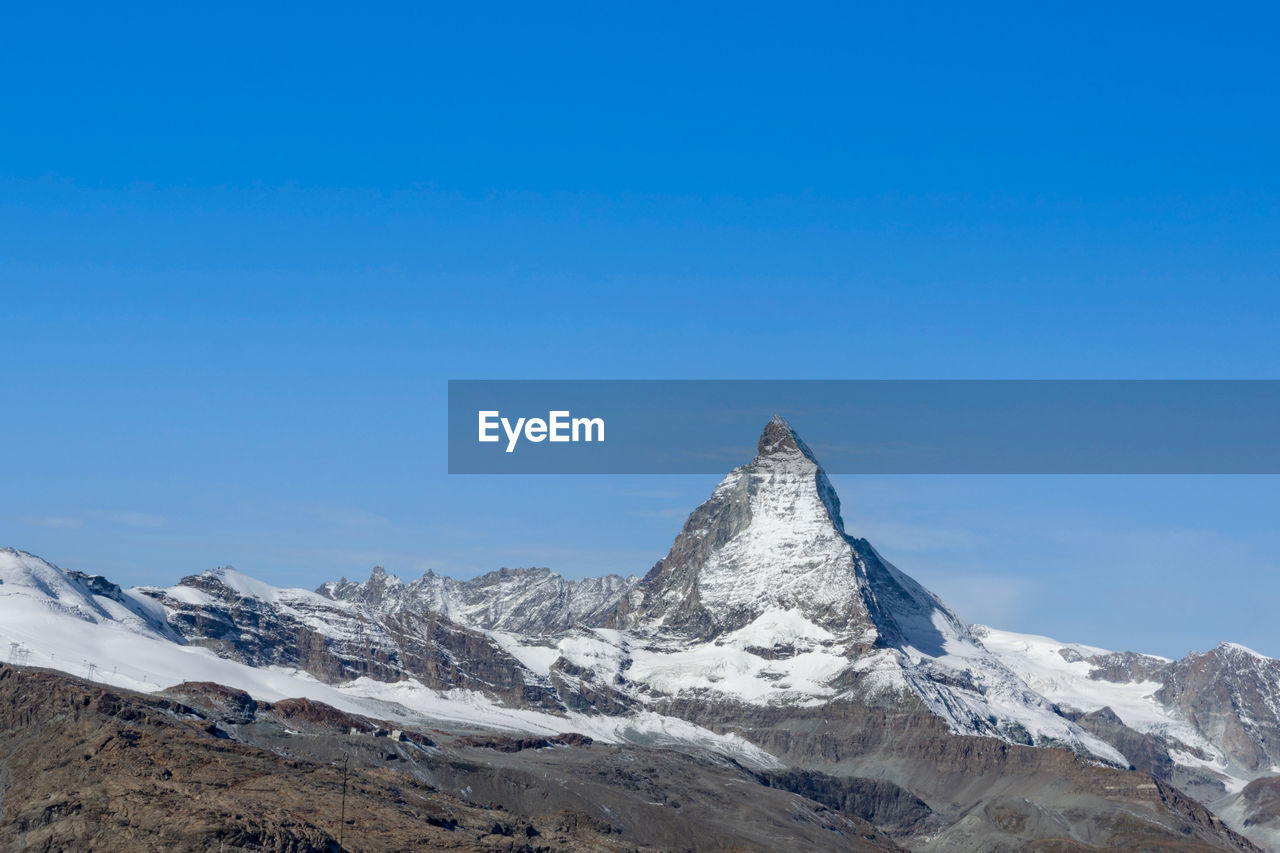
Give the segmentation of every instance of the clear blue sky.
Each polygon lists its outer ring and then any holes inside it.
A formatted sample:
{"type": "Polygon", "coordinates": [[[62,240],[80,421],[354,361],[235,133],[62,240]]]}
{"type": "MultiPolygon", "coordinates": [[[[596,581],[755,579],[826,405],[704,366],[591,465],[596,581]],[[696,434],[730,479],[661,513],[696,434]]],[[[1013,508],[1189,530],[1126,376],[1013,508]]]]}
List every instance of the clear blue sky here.
{"type": "MultiPolygon", "coordinates": [[[[0,541],[128,583],[162,583],[225,562],[277,584],[309,586],[380,563],[407,577],[430,567],[463,577],[504,565],[549,565],[569,575],[647,571],[715,478],[451,478],[444,473],[445,380],[457,378],[1280,378],[1280,85],[1271,8],[1171,5],[898,5],[568,7],[323,5],[264,15],[256,6],[27,5],[4,10],[0,36],[4,105],[0,150],[0,483],[0,541]]],[[[849,522],[973,621],[1173,655],[1229,638],[1280,656],[1280,540],[1276,478],[902,478],[838,478],[849,522]]]]}

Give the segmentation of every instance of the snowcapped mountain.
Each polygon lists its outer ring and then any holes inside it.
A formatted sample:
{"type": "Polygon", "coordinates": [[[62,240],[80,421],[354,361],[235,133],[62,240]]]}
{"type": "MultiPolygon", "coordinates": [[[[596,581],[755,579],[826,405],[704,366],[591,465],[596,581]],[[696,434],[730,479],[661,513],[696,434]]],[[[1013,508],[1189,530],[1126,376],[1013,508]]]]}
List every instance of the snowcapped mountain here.
{"type": "Polygon", "coordinates": [[[567,630],[579,624],[594,624],[608,621],[610,612],[632,593],[638,578],[614,575],[580,580],[567,580],[547,568],[501,569],[464,582],[430,573],[407,584],[376,566],[367,582],[353,582],[346,579],[321,585],[316,592],[336,601],[359,604],[380,615],[407,610],[434,611],[468,627],[534,634],[567,630]]]}
{"type": "Polygon", "coordinates": [[[494,640],[427,612],[412,622],[406,614],[395,614],[381,624],[358,606],[337,602],[306,590],[276,588],[228,568],[212,569],[167,588],[141,587],[124,591],[100,578],[65,570],[25,552],[0,548],[0,646],[8,649],[7,662],[55,669],[126,688],[150,692],[193,681],[227,685],[269,701],[301,697],[320,701],[339,709],[417,725],[442,722],[547,735],[573,730],[607,743],[667,744],[713,750],[761,769],[777,766],[776,758],[735,734],[718,734],[676,718],[641,709],[622,716],[577,713],[546,697],[546,690],[523,680],[529,673],[494,640]]]}
{"type": "MultiPolygon", "coordinates": [[[[328,684],[366,677],[383,683],[414,679],[435,690],[479,690],[518,705],[563,709],[562,705],[523,676],[520,665],[489,637],[449,620],[440,610],[417,606],[417,599],[405,598],[403,607],[371,608],[364,603],[339,601],[305,590],[282,590],[257,582],[229,568],[219,568],[186,578],[172,588],[140,588],[137,593],[163,606],[169,621],[189,643],[206,647],[221,656],[257,667],[295,667],[328,684]]],[[[382,573],[376,573],[369,586],[404,590],[382,573]]]]}
{"type": "MultiPolygon", "coordinates": [[[[777,416],[764,427],[754,460],[730,472],[688,519],[666,555],[644,576],[568,580],[547,569],[504,569],[463,582],[430,572],[407,583],[378,567],[367,580],[327,582],[314,591],[275,588],[228,568],[213,569],[166,587],[122,589],[104,578],[64,570],[21,551],[0,550],[0,637],[13,659],[148,691],[195,679],[241,688],[268,701],[299,695],[384,719],[465,721],[469,725],[542,733],[578,730],[606,742],[698,745],[764,769],[787,762],[892,780],[960,816],[980,787],[990,795],[1012,777],[1034,787],[1066,773],[1078,788],[1061,802],[1061,819],[1083,838],[1099,831],[1080,803],[1095,795],[1092,769],[1137,767],[1161,784],[1177,785],[1243,821],[1267,820],[1268,790],[1245,785],[1280,772],[1280,663],[1230,644],[1177,661],[968,626],[936,597],[846,528],[838,497],[810,448],[777,416]],[[1054,752],[1026,747],[1064,747],[1077,763],[1041,768],[1054,752]],[[928,753],[950,756],[945,773],[928,753]]],[[[1008,808],[1022,810],[1026,793],[1012,788],[1008,808]]],[[[1065,794],[1045,788],[1043,803],[1065,794]]]]}
{"type": "MultiPolygon", "coordinates": [[[[693,512],[666,557],[649,572],[626,600],[628,608],[602,610],[607,618],[555,643],[559,657],[540,671],[547,676],[562,662],[574,675],[619,694],[661,707],[696,697],[761,704],[816,704],[839,698],[892,703],[915,697],[959,733],[991,735],[1016,743],[1063,746],[1124,767],[1128,762],[1118,751],[1064,718],[970,635],[964,624],[927,590],[883,559],[867,541],[846,534],[838,497],[810,449],[781,417],[774,417],[762,431],[755,460],[729,473],[706,502],[693,512]]],[[[536,646],[519,643],[507,646],[518,658],[536,651],[536,646]]]]}
{"type": "Polygon", "coordinates": [[[1188,789],[1203,787],[1209,799],[1239,792],[1250,780],[1280,772],[1280,663],[1236,644],[1223,643],[1206,653],[1192,653],[1177,661],[1130,652],[1117,653],[1094,647],[1062,643],[1046,637],[1017,634],[976,625],[974,633],[1032,688],[1065,710],[1090,714],[1104,711],[1134,732],[1154,737],[1170,766],[1169,776],[1188,789]]]}
{"type": "Polygon", "coordinates": [[[1241,768],[1252,777],[1261,772],[1280,773],[1280,662],[1234,643],[1222,643],[1205,653],[1192,653],[1173,663],[1166,672],[1157,699],[1189,722],[1211,742],[1220,745],[1232,766],[1241,768]]]}
{"type": "Polygon", "coordinates": [[[112,624],[139,635],[180,642],[180,636],[167,622],[163,611],[134,590],[126,590],[100,576],[64,570],[27,553],[10,548],[0,548],[0,610],[4,612],[6,634],[38,642],[49,624],[67,619],[91,625],[112,624]]]}

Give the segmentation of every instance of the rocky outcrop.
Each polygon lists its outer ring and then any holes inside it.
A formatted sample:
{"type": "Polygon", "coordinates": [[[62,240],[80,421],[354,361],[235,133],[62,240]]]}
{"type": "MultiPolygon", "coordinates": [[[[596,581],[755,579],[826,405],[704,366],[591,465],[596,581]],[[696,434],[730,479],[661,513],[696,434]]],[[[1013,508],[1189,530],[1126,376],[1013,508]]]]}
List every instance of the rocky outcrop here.
{"type": "Polygon", "coordinates": [[[400,612],[437,612],[468,628],[503,631],[529,635],[556,634],[578,626],[605,624],[633,591],[638,579],[614,575],[570,581],[546,568],[500,569],[469,580],[456,580],[429,572],[408,584],[377,566],[365,582],[342,580],[321,585],[316,593],[330,599],[359,605],[375,615],[388,615],[400,612]]]}
{"type": "Polygon", "coordinates": [[[763,784],[789,791],[819,802],[839,812],[866,820],[895,837],[902,837],[921,834],[928,830],[923,824],[936,825],[938,821],[928,821],[933,812],[926,803],[914,794],[885,779],[839,777],[810,770],[795,768],[757,773],[757,777],[763,784]]]}
{"type": "Polygon", "coordinates": [[[1175,771],[1175,764],[1170,756],[1168,747],[1164,740],[1153,735],[1139,732],[1125,725],[1119,717],[1107,706],[1099,710],[1088,713],[1078,712],[1066,712],[1068,716],[1083,727],[1117,748],[1129,759],[1132,768],[1150,774],[1158,779],[1172,781],[1175,771]]]}
{"type": "Polygon", "coordinates": [[[527,749],[543,749],[559,746],[589,747],[593,742],[591,738],[578,733],[566,733],[548,737],[516,737],[505,735],[495,735],[485,736],[477,735],[465,736],[456,740],[459,746],[496,750],[500,752],[517,752],[527,749]]]}
{"type": "Polygon", "coordinates": [[[1144,682],[1162,682],[1170,670],[1170,661],[1165,659],[1133,652],[1112,652],[1104,654],[1090,656],[1084,659],[1093,667],[1088,676],[1092,679],[1109,681],[1115,683],[1144,682]]]}
{"type": "Polygon", "coordinates": [[[1280,777],[1272,776],[1251,781],[1234,799],[1238,809],[1227,806],[1226,810],[1239,820],[1237,828],[1255,838],[1272,849],[1280,849],[1280,777]]]}
{"type": "Polygon", "coordinates": [[[1189,721],[1211,741],[1222,748],[1234,763],[1254,772],[1280,766],[1280,662],[1237,645],[1224,643],[1204,654],[1192,653],[1172,665],[1156,697],[1189,721]]]}
{"type": "Polygon", "coordinates": [[[183,579],[175,588],[142,590],[166,609],[169,622],[189,643],[205,646],[223,656],[254,666],[296,667],[327,683],[341,683],[365,676],[387,682],[413,678],[434,689],[472,689],[498,696],[515,704],[555,710],[564,709],[550,688],[542,683],[484,633],[458,625],[436,610],[392,609],[377,619],[363,608],[299,590],[278,590],[258,584],[229,568],[221,568],[183,579]]]}

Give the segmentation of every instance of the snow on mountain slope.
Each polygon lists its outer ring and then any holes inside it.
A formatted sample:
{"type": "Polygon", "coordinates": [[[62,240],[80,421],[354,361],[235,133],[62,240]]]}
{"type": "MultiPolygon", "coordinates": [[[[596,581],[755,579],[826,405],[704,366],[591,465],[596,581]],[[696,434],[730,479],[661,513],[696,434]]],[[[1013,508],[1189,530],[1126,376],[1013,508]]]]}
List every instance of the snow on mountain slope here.
{"type": "MultiPolygon", "coordinates": [[[[687,722],[646,710],[620,717],[577,713],[556,714],[531,708],[509,707],[482,692],[471,690],[435,690],[412,678],[391,682],[362,677],[340,684],[327,684],[296,667],[254,666],[219,655],[212,648],[186,643],[172,630],[157,630],[134,609],[156,616],[167,608],[156,601],[158,590],[124,592],[130,607],[94,590],[81,577],[24,552],[0,548],[0,646],[26,665],[47,667],[132,690],[155,691],[186,681],[210,681],[244,690],[266,702],[299,696],[322,701],[345,711],[413,723],[448,721],[477,727],[551,734],[575,730],[610,743],[681,744],[709,748],[759,767],[776,767],[777,760],[738,736],[717,734],[687,722]]],[[[229,569],[216,569],[196,578],[222,585],[247,600],[275,607],[298,608],[301,615],[310,606],[336,607],[335,602],[305,590],[276,588],[229,569]]],[[[167,589],[159,599],[206,607],[217,599],[200,586],[180,585],[167,589]]]]}
{"type": "Polygon", "coordinates": [[[367,582],[354,582],[346,579],[321,585],[317,591],[322,597],[359,604],[380,615],[409,610],[437,612],[466,627],[529,634],[553,634],[581,624],[592,624],[607,620],[609,612],[631,593],[638,579],[614,575],[570,581],[545,568],[501,569],[463,582],[428,571],[423,577],[408,583],[376,566],[367,582]]]}
{"type": "Polygon", "coordinates": [[[20,627],[38,633],[42,624],[51,624],[51,616],[66,616],[91,624],[117,624],[132,632],[174,640],[179,637],[165,622],[163,611],[144,597],[122,589],[103,578],[78,572],[67,572],[31,554],[11,548],[0,548],[0,620],[17,631],[20,627]]]}
{"type": "Polygon", "coordinates": [[[975,626],[974,631],[984,644],[1040,694],[1063,707],[1089,712],[1108,706],[1127,727],[1162,739],[1176,764],[1206,771],[1222,780],[1229,792],[1239,791],[1247,781],[1280,770],[1280,662],[1236,644],[1223,643],[1206,653],[1193,652],[1178,661],[1130,652],[1114,652],[1096,647],[1064,643],[1048,638],[975,626]]]}
{"type": "Polygon", "coordinates": [[[576,672],[588,673],[595,683],[611,685],[644,703],[658,696],[691,693],[726,697],[753,704],[816,704],[836,693],[827,683],[850,665],[842,650],[834,646],[832,635],[795,611],[769,610],[752,623],[715,641],[688,645],[670,642],[659,644],[617,629],[582,629],[554,638],[524,638],[508,634],[498,635],[506,648],[538,674],[549,675],[557,662],[563,661],[576,672]],[[787,653],[778,657],[771,652],[785,646],[787,653]]]}
{"type": "MultiPolygon", "coordinates": [[[[860,585],[853,555],[843,535],[838,516],[832,518],[829,507],[821,498],[820,468],[804,455],[775,452],[751,466],[734,471],[718,486],[711,500],[721,500],[739,490],[745,491],[750,520],[722,546],[713,550],[698,572],[696,587],[700,604],[725,626],[738,625],[738,613],[754,616],[763,609],[789,611],[796,608],[815,615],[829,626],[844,631],[864,624],[850,623],[849,615],[859,612],[849,605],[860,602],[860,585]]],[[[663,604],[671,604],[680,591],[676,586],[664,589],[663,604]]],[[[875,639],[869,631],[858,639],[875,639]]],[[[662,624],[661,613],[655,623],[662,624]]]]}
{"type": "Polygon", "coordinates": [[[776,417],[765,426],[754,461],[732,471],[691,515],[668,553],[640,583],[638,606],[619,621],[644,642],[632,641],[627,676],[649,693],[683,696],[718,695],[751,703],[815,703],[839,697],[861,700],[910,694],[947,722],[956,734],[995,736],[1018,744],[1059,745],[1121,766],[1128,763],[1118,751],[1065,718],[971,636],[966,626],[935,596],[880,556],[868,541],[847,534],[839,499],[813,453],[783,418],[776,417]],[[805,622],[808,641],[819,635],[822,642],[797,645],[792,638],[774,633],[750,649],[735,642],[744,630],[758,632],[782,617],[805,622]]]}
{"type": "Polygon", "coordinates": [[[769,422],[759,441],[759,454],[750,464],[734,469],[720,482],[709,499],[692,512],[668,554],[640,583],[643,598],[632,624],[647,630],[663,629],[671,633],[705,640],[751,623],[766,609],[799,610],[815,623],[856,642],[870,644],[878,637],[862,596],[863,587],[855,557],[846,540],[835,493],[811,452],[780,417],[769,422]]]}
{"type": "Polygon", "coordinates": [[[607,685],[646,704],[661,708],[665,699],[735,701],[750,705],[803,707],[820,705],[841,698],[857,701],[911,696],[919,699],[959,734],[993,736],[1019,743],[1060,745],[1120,766],[1128,763],[1122,753],[1058,714],[1050,704],[1006,670],[991,665],[973,645],[956,640],[943,655],[931,657],[890,648],[852,654],[848,646],[798,612],[771,608],[751,623],[714,640],[690,644],[650,638],[612,629],[583,629],[555,638],[526,638],[496,633],[506,650],[543,677],[565,665],[597,684],[607,685]],[[834,685],[855,681],[858,687],[848,692],[834,685]]]}
{"type": "MultiPolygon", "coordinates": [[[[1154,735],[1165,741],[1175,762],[1186,767],[1206,770],[1222,780],[1228,791],[1239,791],[1246,783],[1226,752],[1192,723],[1157,698],[1165,682],[1144,678],[1126,681],[1098,677],[1100,665],[1094,661],[1104,661],[1118,655],[1108,650],[1079,644],[1062,643],[1047,637],[1003,631],[985,626],[975,626],[974,630],[984,646],[994,653],[1035,691],[1061,707],[1090,712],[1109,707],[1125,725],[1139,732],[1154,735]]],[[[1141,656],[1153,664],[1163,664],[1166,669],[1173,662],[1154,656],[1141,656]]]]}
{"type": "Polygon", "coordinates": [[[278,588],[244,574],[230,567],[218,567],[184,579],[178,584],[167,588],[141,587],[136,590],[137,596],[160,605],[171,623],[180,604],[193,608],[213,608],[232,599],[255,602],[263,609],[288,618],[332,640],[360,640],[376,643],[383,636],[378,626],[360,618],[358,608],[326,598],[308,590],[296,588],[278,588]]]}
{"type": "Polygon", "coordinates": [[[1055,703],[1085,711],[1109,707],[1128,725],[1141,730],[1171,722],[1170,716],[1153,697],[1162,684],[1158,681],[1115,682],[1089,678],[1095,668],[1086,658],[1112,654],[1109,650],[1080,644],[1063,643],[1047,637],[1003,631],[985,626],[974,626],[974,632],[985,647],[996,654],[1030,686],[1055,703]]]}

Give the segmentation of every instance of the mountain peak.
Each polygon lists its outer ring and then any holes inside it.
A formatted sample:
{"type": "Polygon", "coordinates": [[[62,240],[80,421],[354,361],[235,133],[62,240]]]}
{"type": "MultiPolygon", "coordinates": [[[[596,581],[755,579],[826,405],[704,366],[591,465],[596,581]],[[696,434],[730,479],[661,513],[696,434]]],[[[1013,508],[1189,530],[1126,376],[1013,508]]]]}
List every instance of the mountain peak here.
{"type": "Polygon", "coordinates": [[[755,460],[728,473],[707,501],[692,513],[668,554],[643,581],[644,601],[637,616],[643,622],[707,638],[744,628],[768,609],[796,610],[819,627],[873,642],[878,635],[864,598],[859,558],[845,534],[838,497],[810,449],[782,416],[776,415],[764,426],[755,460]]]}
{"type": "Polygon", "coordinates": [[[764,456],[780,453],[798,451],[802,444],[792,427],[781,415],[775,414],[771,420],[766,424],[759,439],[757,449],[758,455],[764,456]]]}
{"type": "Polygon", "coordinates": [[[817,465],[817,460],[813,453],[786,419],[776,413],[765,426],[760,436],[757,447],[757,458],[764,458],[773,456],[800,455],[817,465]]]}
{"type": "Polygon", "coordinates": [[[369,578],[365,583],[367,586],[383,588],[394,588],[403,586],[404,582],[400,579],[398,575],[390,573],[381,565],[375,565],[371,570],[369,578]]]}

